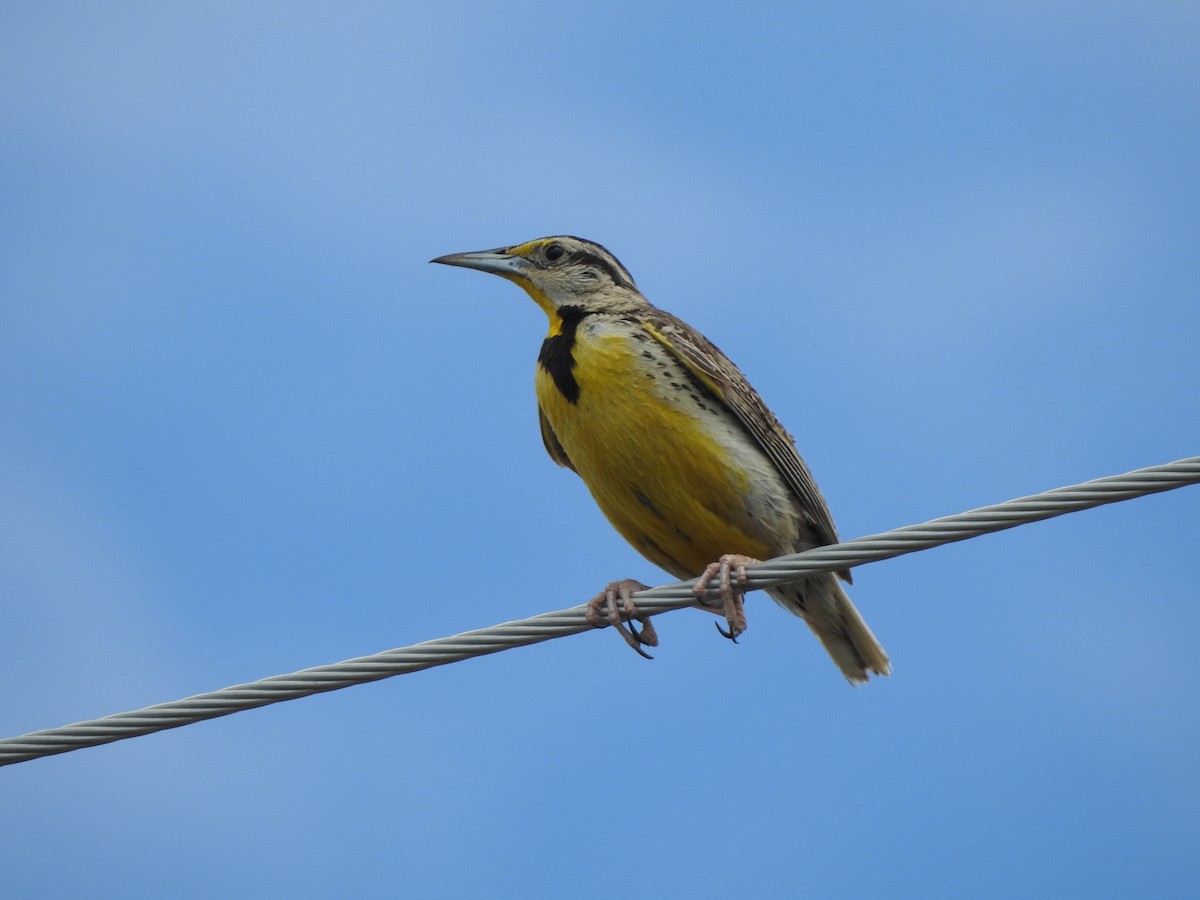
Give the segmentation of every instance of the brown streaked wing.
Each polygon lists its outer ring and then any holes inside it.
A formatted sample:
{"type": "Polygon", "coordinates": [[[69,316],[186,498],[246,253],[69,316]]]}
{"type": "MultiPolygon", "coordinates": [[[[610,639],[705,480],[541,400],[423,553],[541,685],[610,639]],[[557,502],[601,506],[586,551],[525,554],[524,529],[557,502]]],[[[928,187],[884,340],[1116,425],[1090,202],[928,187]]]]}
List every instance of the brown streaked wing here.
{"type": "MultiPolygon", "coordinates": [[[[683,321],[660,309],[651,306],[645,321],[646,329],[677,358],[731,410],[777,469],[796,496],[818,544],[836,543],[838,539],[831,513],[807,466],[799,454],[790,435],[736,366],[706,337],[683,321]]],[[[849,570],[837,573],[848,582],[851,580],[849,570]]]]}

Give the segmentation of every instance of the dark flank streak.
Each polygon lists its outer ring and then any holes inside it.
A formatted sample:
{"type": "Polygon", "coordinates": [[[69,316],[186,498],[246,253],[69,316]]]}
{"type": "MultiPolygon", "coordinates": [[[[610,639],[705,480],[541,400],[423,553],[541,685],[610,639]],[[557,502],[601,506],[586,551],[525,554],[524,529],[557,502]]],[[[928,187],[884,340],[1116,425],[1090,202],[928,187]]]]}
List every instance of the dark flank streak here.
{"type": "Polygon", "coordinates": [[[642,535],[640,542],[635,545],[643,554],[654,561],[668,571],[680,578],[687,578],[688,569],[668,554],[654,541],[647,535],[642,535]]]}
{"type": "Polygon", "coordinates": [[[576,339],[576,332],[579,324],[589,313],[580,307],[572,306],[563,306],[558,309],[558,314],[563,322],[560,334],[547,337],[543,342],[538,358],[538,363],[551,377],[559,391],[572,404],[579,403],[580,387],[573,373],[576,363],[572,352],[576,339]]]}
{"type": "Polygon", "coordinates": [[[649,498],[639,490],[631,486],[632,491],[637,501],[656,517],[670,525],[677,535],[686,542],[690,544],[694,543],[693,539],[688,534],[673,523],[668,521],[649,498]]]}
{"type": "Polygon", "coordinates": [[[639,490],[633,488],[634,495],[638,502],[646,508],[657,517],[662,518],[661,514],[657,509],[649,498],[639,490]]]}

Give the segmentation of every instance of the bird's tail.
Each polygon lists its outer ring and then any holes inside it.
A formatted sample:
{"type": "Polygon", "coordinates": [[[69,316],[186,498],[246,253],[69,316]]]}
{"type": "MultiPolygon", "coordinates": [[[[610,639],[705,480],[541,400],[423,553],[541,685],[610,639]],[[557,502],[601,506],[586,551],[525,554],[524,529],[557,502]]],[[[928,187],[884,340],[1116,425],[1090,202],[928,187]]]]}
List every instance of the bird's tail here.
{"type": "Polygon", "coordinates": [[[847,679],[853,683],[869,681],[869,674],[890,675],[890,661],[887,655],[833,574],[824,574],[801,581],[768,589],[767,593],[784,608],[804,619],[847,679]]]}

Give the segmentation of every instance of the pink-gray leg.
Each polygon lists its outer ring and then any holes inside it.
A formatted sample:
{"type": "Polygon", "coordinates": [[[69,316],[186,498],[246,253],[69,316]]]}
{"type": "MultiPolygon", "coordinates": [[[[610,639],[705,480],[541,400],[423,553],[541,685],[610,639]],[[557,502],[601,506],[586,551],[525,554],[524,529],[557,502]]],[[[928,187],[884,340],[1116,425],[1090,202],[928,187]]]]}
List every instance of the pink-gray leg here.
{"type": "Polygon", "coordinates": [[[658,637],[649,617],[640,614],[631,596],[639,591],[647,589],[647,585],[631,579],[610,582],[603,591],[587,603],[586,621],[595,628],[602,628],[610,624],[616,628],[629,646],[646,659],[654,658],[642,649],[643,646],[658,646],[658,637]],[[635,620],[641,623],[640,631],[631,623],[635,620]],[[627,628],[626,621],[630,623],[627,628]]]}
{"type": "Polygon", "coordinates": [[[713,578],[717,578],[719,595],[723,605],[723,612],[729,627],[729,632],[717,626],[721,634],[736,643],[737,637],[746,631],[747,623],[744,608],[744,585],[747,579],[746,567],[759,561],[741,554],[725,554],[718,561],[708,565],[693,587],[693,592],[703,601],[709,590],[709,583],[713,578]]]}

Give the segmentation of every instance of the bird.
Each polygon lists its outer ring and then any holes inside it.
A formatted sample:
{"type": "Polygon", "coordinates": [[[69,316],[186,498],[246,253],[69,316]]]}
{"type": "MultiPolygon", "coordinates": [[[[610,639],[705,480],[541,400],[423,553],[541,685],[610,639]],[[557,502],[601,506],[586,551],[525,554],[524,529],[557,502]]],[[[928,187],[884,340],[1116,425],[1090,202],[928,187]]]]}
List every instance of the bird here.
{"type": "MultiPolygon", "coordinates": [[[[545,313],[550,324],[536,361],[535,382],[541,438],[552,461],[579,474],[608,521],[642,556],[679,579],[696,579],[694,590],[702,607],[712,579],[717,579],[726,637],[736,640],[746,627],[743,597],[747,566],[756,561],[838,542],[832,515],[793,439],[738,368],[699,331],[644,298],[626,267],[600,243],[560,234],[496,249],[443,255],[430,262],[496,274],[520,286],[545,313]]],[[[889,658],[840,584],[852,582],[849,570],[814,575],[766,590],[773,600],[806,622],[847,680],[856,684],[890,672],[889,658]]],[[[612,582],[587,605],[588,621],[597,626],[613,623],[635,650],[658,644],[657,634],[631,598],[646,585],[629,579],[612,582]]]]}

